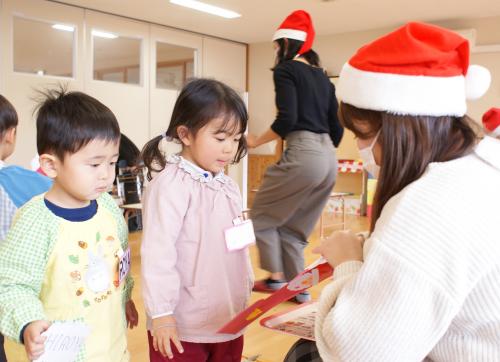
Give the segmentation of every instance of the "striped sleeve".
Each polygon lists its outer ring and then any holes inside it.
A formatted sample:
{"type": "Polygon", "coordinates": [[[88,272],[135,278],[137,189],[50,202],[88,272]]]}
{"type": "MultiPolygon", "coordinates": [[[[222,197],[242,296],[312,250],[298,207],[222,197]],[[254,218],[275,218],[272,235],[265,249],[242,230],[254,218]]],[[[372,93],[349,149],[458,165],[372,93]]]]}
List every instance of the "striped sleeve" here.
{"type": "Polygon", "coordinates": [[[318,344],[322,357],[326,360],[359,361],[389,361],[393,360],[416,361],[423,360],[447,329],[452,319],[458,310],[459,305],[433,284],[418,270],[407,264],[394,253],[383,245],[378,244],[372,248],[370,256],[356,274],[347,279],[341,288],[326,290],[322,296],[322,303],[329,299],[332,306],[332,294],[338,295],[332,308],[330,307],[319,329],[322,340],[318,344]]]}
{"type": "Polygon", "coordinates": [[[498,308],[499,292],[498,283],[500,252],[498,241],[498,213],[493,210],[500,195],[498,189],[492,190],[491,185],[498,181],[498,175],[490,169],[477,166],[473,158],[432,165],[426,174],[387,202],[372,234],[365,244],[363,264],[342,274],[348,277],[340,287],[335,287],[336,280],[322,292],[319,309],[323,318],[317,321],[316,336],[323,360],[362,361],[420,361],[431,355],[440,354],[439,360],[498,360],[499,348],[498,308]]]}

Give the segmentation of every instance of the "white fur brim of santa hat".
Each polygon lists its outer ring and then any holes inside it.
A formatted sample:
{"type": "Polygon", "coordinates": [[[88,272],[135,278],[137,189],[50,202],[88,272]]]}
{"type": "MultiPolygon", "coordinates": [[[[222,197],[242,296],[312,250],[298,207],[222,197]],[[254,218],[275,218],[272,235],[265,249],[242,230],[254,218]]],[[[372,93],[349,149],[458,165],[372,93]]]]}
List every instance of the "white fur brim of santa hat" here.
{"type": "Polygon", "coordinates": [[[406,115],[451,116],[463,116],[467,109],[466,99],[478,99],[488,90],[492,77],[486,68],[468,64],[468,44],[466,40],[454,32],[426,24],[418,23],[409,23],[403,27],[361,48],[341,70],[337,94],[340,100],[359,108],[406,115]]]}
{"type": "Polygon", "coordinates": [[[284,38],[293,39],[301,41],[305,41],[306,37],[307,37],[307,33],[304,31],[292,29],[278,29],[274,34],[272,40],[274,41],[278,39],[284,38]]]}
{"type": "Polygon", "coordinates": [[[466,77],[462,76],[442,77],[414,76],[371,72],[359,70],[346,63],[340,74],[340,80],[337,90],[338,97],[344,102],[360,108],[405,115],[452,116],[462,116],[466,113],[467,107],[466,100],[480,98],[488,89],[491,79],[489,71],[484,67],[472,65],[469,69],[469,74],[474,73],[475,77],[474,88],[466,86],[467,82],[466,77]]]}

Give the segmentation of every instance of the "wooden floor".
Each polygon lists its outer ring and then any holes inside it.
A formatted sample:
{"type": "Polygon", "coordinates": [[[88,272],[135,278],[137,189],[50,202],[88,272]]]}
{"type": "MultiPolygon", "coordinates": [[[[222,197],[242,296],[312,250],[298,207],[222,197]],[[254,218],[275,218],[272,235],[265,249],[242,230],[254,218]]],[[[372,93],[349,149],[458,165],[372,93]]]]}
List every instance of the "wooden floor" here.
{"type": "MultiPolygon", "coordinates": [[[[296,338],[265,329],[259,325],[258,321],[250,325],[245,334],[244,356],[249,357],[258,357],[258,361],[267,362],[281,362],[292,344],[296,341],[296,338]]],[[[132,355],[132,362],[148,362],[148,350],[146,333],[143,302],[141,297],[140,264],[140,245],[141,233],[137,232],[130,235],[130,241],[132,252],[132,274],[135,280],[135,287],[133,293],[133,297],[139,312],[140,322],[138,327],[128,333],[129,348],[132,355]]],[[[368,230],[368,222],[366,217],[359,217],[347,215],[346,220],[347,228],[356,231],[368,230]]],[[[319,227],[317,226],[310,239],[310,243],[305,251],[306,265],[312,262],[318,257],[310,251],[318,244],[319,238],[319,227]]],[[[267,273],[259,268],[257,251],[254,245],[251,249],[251,257],[256,279],[267,277],[267,273]]],[[[340,222],[340,217],[336,217],[328,214],[325,221],[325,225],[334,224],[340,222]]],[[[291,307],[295,304],[287,302],[268,312],[268,314],[291,307]]],[[[326,282],[311,289],[313,300],[317,298],[322,287],[326,282]]],[[[266,295],[259,293],[253,293],[251,302],[263,297],[266,295]]],[[[332,227],[325,227],[326,235],[339,227],[336,226],[332,227]]],[[[251,358],[251,362],[257,359],[251,358]]]]}

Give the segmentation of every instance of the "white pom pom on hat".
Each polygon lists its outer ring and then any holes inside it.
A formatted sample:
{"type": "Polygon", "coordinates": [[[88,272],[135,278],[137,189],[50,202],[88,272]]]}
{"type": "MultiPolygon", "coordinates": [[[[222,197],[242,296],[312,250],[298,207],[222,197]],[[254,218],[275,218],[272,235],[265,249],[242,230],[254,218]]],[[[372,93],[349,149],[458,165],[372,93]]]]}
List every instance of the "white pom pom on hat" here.
{"type": "Polygon", "coordinates": [[[466,100],[475,100],[480,98],[486,93],[489,88],[491,81],[491,76],[490,71],[486,68],[482,66],[476,65],[470,65],[465,78],[465,82],[466,100]]]}
{"type": "Polygon", "coordinates": [[[491,78],[489,71],[483,67],[469,64],[469,45],[467,40],[455,32],[436,26],[422,23],[412,22],[362,47],[342,68],[337,89],[337,95],[344,102],[361,108],[405,115],[451,116],[463,116],[467,110],[466,99],[478,99],[487,91],[491,78]]]}

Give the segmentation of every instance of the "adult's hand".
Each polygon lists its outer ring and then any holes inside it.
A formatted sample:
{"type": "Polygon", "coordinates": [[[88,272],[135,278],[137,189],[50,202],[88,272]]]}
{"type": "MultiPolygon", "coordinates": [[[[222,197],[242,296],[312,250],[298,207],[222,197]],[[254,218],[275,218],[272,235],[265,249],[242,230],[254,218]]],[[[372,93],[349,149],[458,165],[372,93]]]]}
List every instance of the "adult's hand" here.
{"type": "Polygon", "coordinates": [[[253,148],[257,147],[256,140],[257,142],[257,136],[249,133],[246,137],[247,143],[247,145],[249,149],[253,149],[253,148]]]}
{"type": "Polygon", "coordinates": [[[359,236],[348,230],[343,231],[337,231],[333,233],[327,238],[322,241],[319,246],[313,249],[313,253],[321,254],[333,268],[345,262],[350,261],[363,261],[363,237],[359,236]]]}
{"type": "Polygon", "coordinates": [[[250,133],[246,136],[248,149],[249,148],[254,148],[265,144],[272,141],[280,138],[280,136],[274,132],[270,127],[268,130],[259,136],[250,133]]]}

